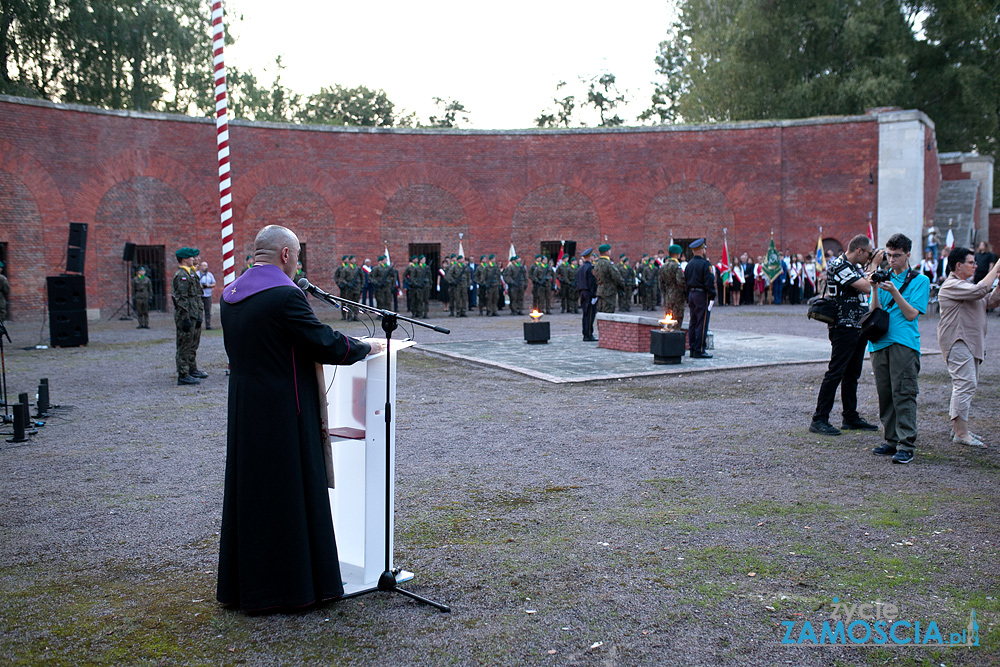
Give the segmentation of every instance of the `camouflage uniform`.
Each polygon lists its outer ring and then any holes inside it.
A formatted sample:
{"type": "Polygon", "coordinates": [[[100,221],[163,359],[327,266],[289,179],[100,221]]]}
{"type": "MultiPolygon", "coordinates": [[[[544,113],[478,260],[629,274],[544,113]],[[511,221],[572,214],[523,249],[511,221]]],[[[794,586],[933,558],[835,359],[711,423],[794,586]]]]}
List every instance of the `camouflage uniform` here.
{"type": "Polygon", "coordinates": [[[6,320],[8,315],[8,302],[10,295],[10,285],[8,279],[0,273],[0,321],[6,320]]]}
{"type": "Polygon", "coordinates": [[[576,286],[576,276],[579,270],[579,264],[577,260],[573,259],[570,264],[567,281],[568,283],[568,298],[569,300],[567,313],[579,314],[579,292],[576,286]]]}
{"type": "Polygon", "coordinates": [[[453,286],[451,303],[457,317],[467,317],[470,280],[468,265],[462,260],[457,260],[450,265],[449,270],[449,280],[453,286]]]}
{"type": "Polygon", "coordinates": [[[403,278],[403,284],[406,290],[407,306],[407,310],[412,316],[416,317],[419,298],[417,294],[418,290],[417,286],[418,276],[418,267],[415,259],[411,259],[410,263],[404,271],[403,278]]]}
{"type": "Polygon", "coordinates": [[[610,313],[614,312],[619,289],[623,286],[622,278],[615,266],[607,256],[601,255],[594,264],[593,273],[597,283],[597,312],[610,313]]]}
{"type": "Polygon", "coordinates": [[[510,309],[511,315],[523,315],[524,299],[524,295],[528,279],[527,275],[527,271],[521,263],[516,258],[507,265],[503,271],[503,277],[508,286],[508,290],[510,297],[510,309]]]}
{"type": "Polygon", "coordinates": [[[393,277],[391,267],[383,261],[382,261],[372,270],[371,279],[374,286],[377,307],[384,310],[390,309],[392,305],[392,297],[393,277]]]}
{"type": "Polygon", "coordinates": [[[651,311],[655,309],[657,292],[658,286],[657,282],[658,278],[658,268],[654,262],[647,259],[641,269],[641,277],[642,285],[641,289],[643,309],[647,311],[651,311]]]}
{"type": "Polygon", "coordinates": [[[152,297],[152,288],[150,279],[145,275],[136,275],[132,280],[132,289],[134,304],[134,309],[138,322],[139,328],[149,328],[148,323],[148,317],[150,305],[150,300],[152,297]]]}
{"type": "Polygon", "coordinates": [[[416,317],[427,318],[429,313],[429,298],[433,281],[432,276],[431,267],[427,265],[425,260],[421,259],[418,267],[419,300],[420,314],[416,317]]]}
{"type": "Polygon", "coordinates": [[[561,313],[568,313],[572,311],[572,307],[570,297],[570,284],[575,278],[575,273],[571,272],[571,268],[569,262],[565,261],[557,267],[557,274],[559,281],[559,293],[561,313]]]}
{"type": "Polygon", "coordinates": [[[193,269],[189,272],[186,267],[180,265],[172,280],[172,298],[174,306],[174,315],[176,330],[176,350],[175,359],[178,378],[188,378],[197,377],[196,353],[200,337],[202,312],[201,289],[200,282],[193,276],[193,269]]]}
{"type": "Polygon", "coordinates": [[[489,260],[484,267],[483,275],[486,298],[486,310],[488,316],[497,316],[497,307],[501,287],[499,267],[494,260],[489,260]]]}
{"type": "Polygon", "coordinates": [[[680,327],[683,321],[684,313],[687,300],[687,291],[684,273],[676,259],[671,257],[666,260],[659,272],[659,286],[662,293],[665,312],[669,313],[677,323],[676,327],[680,327]]]}
{"type": "Polygon", "coordinates": [[[623,258],[615,267],[622,279],[623,284],[618,291],[618,312],[630,312],[630,309],[635,275],[634,271],[627,263],[627,258],[623,258]]]}
{"type": "MultiPolygon", "coordinates": [[[[344,259],[341,266],[336,269],[334,275],[334,280],[339,289],[340,295],[345,299],[349,299],[349,281],[350,267],[346,259],[344,259]]],[[[341,320],[347,319],[348,315],[346,309],[341,309],[341,320]]]]}

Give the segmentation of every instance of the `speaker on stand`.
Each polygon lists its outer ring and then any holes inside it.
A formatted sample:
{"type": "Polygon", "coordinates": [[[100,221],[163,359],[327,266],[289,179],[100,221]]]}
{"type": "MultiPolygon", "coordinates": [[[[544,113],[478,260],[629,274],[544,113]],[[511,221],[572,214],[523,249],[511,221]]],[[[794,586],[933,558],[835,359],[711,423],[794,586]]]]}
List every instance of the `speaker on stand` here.
{"type": "Polygon", "coordinates": [[[125,300],[109,318],[109,321],[124,310],[125,312],[118,318],[123,321],[133,319],[134,315],[130,297],[131,279],[132,270],[131,269],[135,254],[136,244],[130,242],[126,242],[123,247],[122,258],[125,276],[125,300]]]}
{"type": "Polygon", "coordinates": [[[74,347],[87,345],[89,341],[86,310],[85,279],[82,275],[47,276],[47,285],[50,327],[50,342],[53,347],[74,347]]]}

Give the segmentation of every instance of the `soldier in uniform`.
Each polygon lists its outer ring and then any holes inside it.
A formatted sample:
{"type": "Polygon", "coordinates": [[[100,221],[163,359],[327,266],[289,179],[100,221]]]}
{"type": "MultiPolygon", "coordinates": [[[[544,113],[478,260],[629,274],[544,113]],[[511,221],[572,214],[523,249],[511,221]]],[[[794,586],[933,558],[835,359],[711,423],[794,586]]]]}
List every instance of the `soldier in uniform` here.
{"type": "Polygon", "coordinates": [[[593,272],[597,285],[597,312],[608,313],[614,313],[619,290],[623,288],[624,284],[620,274],[608,255],[611,245],[606,243],[599,246],[598,250],[600,255],[593,267],[593,272]]]}
{"type": "Polygon", "coordinates": [[[535,256],[535,261],[528,271],[528,276],[532,284],[532,310],[542,312],[544,307],[543,298],[544,268],[541,262],[543,256],[539,254],[535,256]]]}
{"type": "Polygon", "coordinates": [[[619,289],[618,296],[618,312],[630,312],[631,301],[635,278],[635,272],[628,263],[628,259],[625,254],[621,254],[616,268],[622,278],[623,284],[619,289]]]}
{"type": "Polygon", "coordinates": [[[578,270],[575,285],[578,292],[582,311],[582,325],[583,341],[592,342],[599,340],[593,335],[593,324],[596,316],[597,286],[591,261],[593,249],[588,247],[582,254],[583,261],[578,270]]]}
{"type": "MultiPolygon", "coordinates": [[[[339,289],[340,296],[346,299],[351,298],[348,296],[349,288],[348,289],[350,268],[348,263],[349,255],[342,255],[342,264],[334,271],[334,280],[339,289]]],[[[348,315],[346,310],[341,308],[341,319],[346,320],[348,315]]]]}
{"type": "Polygon", "coordinates": [[[503,275],[504,279],[507,283],[510,297],[510,307],[511,315],[523,315],[524,297],[528,280],[527,270],[523,265],[519,257],[515,255],[504,270],[503,275]]]}
{"type": "Polygon", "coordinates": [[[444,259],[438,271],[439,275],[440,292],[444,307],[443,310],[447,310],[450,318],[455,316],[454,286],[451,279],[451,268],[455,260],[455,255],[453,254],[444,259]]]}
{"type": "Polygon", "coordinates": [[[669,256],[659,270],[658,275],[659,288],[662,296],[665,312],[670,314],[676,322],[678,330],[682,325],[687,301],[687,290],[684,273],[680,266],[679,259],[683,249],[678,245],[672,243],[669,247],[669,256]]]}
{"type": "Polygon", "coordinates": [[[372,271],[371,278],[375,291],[375,296],[377,307],[384,310],[389,310],[392,306],[393,273],[385,255],[382,255],[377,258],[378,264],[372,271]]]}
{"type": "Polygon", "coordinates": [[[688,306],[691,312],[688,334],[689,349],[691,358],[711,358],[712,355],[705,353],[705,340],[707,329],[708,302],[714,299],[716,295],[715,277],[712,272],[712,266],[705,257],[705,239],[701,238],[691,243],[689,247],[696,254],[685,267],[684,274],[688,292],[688,306]]]}
{"type": "Polygon", "coordinates": [[[640,268],[640,277],[641,285],[640,289],[643,307],[644,311],[652,311],[655,309],[657,290],[658,267],[648,256],[644,256],[642,264],[640,268]]]}
{"type": "Polygon", "coordinates": [[[456,317],[467,317],[469,288],[470,280],[470,271],[463,255],[458,255],[455,261],[451,264],[449,272],[449,280],[452,285],[452,299],[451,303],[456,317]]]}
{"type": "Polygon", "coordinates": [[[497,316],[497,308],[500,292],[500,267],[495,263],[495,254],[490,254],[485,264],[482,265],[483,271],[483,281],[482,286],[485,291],[486,311],[487,316],[497,316]]]}
{"type": "Polygon", "coordinates": [[[567,288],[569,301],[567,305],[567,312],[575,314],[579,314],[579,293],[576,284],[576,277],[580,266],[576,257],[571,257],[569,263],[570,267],[566,279],[568,283],[567,288]]]}
{"type": "MultiPolygon", "coordinates": [[[[365,275],[363,268],[355,262],[355,256],[350,255],[348,261],[348,296],[344,297],[360,304],[364,285],[365,275]]],[[[350,315],[351,320],[357,321],[357,313],[351,308],[350,315]]]]}
{"type": "Polygon", "coordinates": [[[416,285],[418,277],[417,256],[412,256],[408,265],[404,271],[403,276],[403,287],[406,291],[407,310],[412,316],[416,317],[418,298],[416,285]]]}
{"type": "MultiPolygon", "coordinates": [[[[5,321],[8,315],[8,303],[10,295],[10,285],[8,279],[0,272],[0,322],[5,321]]],[[[4,263],[0,261],[0,269],[4,268],[4,263]]]]}
{"type": "Polygon", "coordinates": [[[137,318],[138,324],[137,328],[142,329],[149,329],[148,318],[150,303],[152,296],[152,288],[150,279],[146,276],[146,267],[140,266],[137,270],[136,274],[132,280],[133,307],[137,318]]]}
{"type": "Polygon", "coordinates": [[[477,266],[475,267],[473,279],[476,287],[475,291],[477,296],[477,300],[480,316],[484,315],[486,308],[485,279],[485,269],[486,255],[481,255],[477,266]]]}
{"type": "Polygon", "coordinates": [[[174,315],[176,330],[176,351],[175,358],[178,377],[178,385],[191,385],[200,383],[200,378],[208,376],[192,364],[196,354],[196,331],[200,332],[202,303],[200,283],[193,274],[198,250],[186,247],[177,250],[175,254],[179,267],[172,280],[171,293],[174,306],[174,315]]]}
{"type": "Polygon", "coordinates": [[[421,310],[421,314],[417,317],[427,318],[429,314],[429,299],[433,282],[431,267],[427,264],[425,255],[420,255],[418,265],[418,280],[420,288],[420,298],[419,303],[421,310]]]}

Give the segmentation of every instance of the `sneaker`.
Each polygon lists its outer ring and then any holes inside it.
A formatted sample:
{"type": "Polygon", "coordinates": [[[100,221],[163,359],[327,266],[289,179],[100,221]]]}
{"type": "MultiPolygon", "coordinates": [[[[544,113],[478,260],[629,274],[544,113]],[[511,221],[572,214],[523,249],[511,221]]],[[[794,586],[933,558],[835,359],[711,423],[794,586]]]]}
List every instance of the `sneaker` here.
{"type": "Polygon", "coordinates": [[[842,425],[842,429],[847,430],[878,431],[878,426],[870,423],[860,417],[859,417],[851,421],[845,421],[842,425]]]}
{"type": "Polygon", "coordinates": [[[906,464],[910,462],[914,457],[913,451],[907,450],[899,450],[891,457],[891,462],[894,464],[906,464]]]}
{"type": "Polygon", "coordinates": [[[811,432],[825,435],[836,436],[841,434],[841,431],[827,421],[815,420],[810,423],[809,430],[811,432]]]}
{"type": "Polygon", "coordinates": [[[178,386],[183,385],[195,385],[200,384],[200,379],[188,375],[184,376],[179,376],[177,381],[178,386]]]}
{"type": "Polygon", "coordinates": [[[893,455],[897,452],[896,446],[889,443],[885,443],[878,447],[873,448],[872,452],[874,455],[887,456],[893,455]]]}

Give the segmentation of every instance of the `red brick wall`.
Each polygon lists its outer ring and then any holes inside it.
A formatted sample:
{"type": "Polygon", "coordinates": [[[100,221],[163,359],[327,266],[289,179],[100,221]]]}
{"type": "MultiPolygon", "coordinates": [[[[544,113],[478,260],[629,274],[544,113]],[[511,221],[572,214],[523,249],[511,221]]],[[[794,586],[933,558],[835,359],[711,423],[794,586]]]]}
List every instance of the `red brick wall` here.
{"type": "Polygon", "coordinates": [[[598,346],[602,348],[622,351],[650,353],[650,332],[659,327],[657,326],[626,322],[618,322],[606,320],[597,320],[599,344],[598,346]]]}
{"type": "Polygon", "coordinates": [[[1000,210],[995,209],[990,211],[989,216],[989,226],[990,232],[989,237],[989,241],[994,250],[995,253],[1000,253],[1000,226],[1000,210]]]}
{"type": "MultiPolygon", "coordinates": [[[[731,253],[764,254],[772,229],[778,246],[792,252],[811,252],[822,224],[824,236],[845,243],[875,214],[878,162],[877,117],[784,124],[764,123],[707,127],[512,132],[378,131],[233,123],[231,129],[236,258],[245,256],[259,227],[270,222],[289,225],[308,244],[309,279],[330,290],[336,259],[344,252],[376,258],[386,241],[397,263],[406,256],[408,243],[440,243],[443,254],[457,251],[460,232],[466,254],[505,254],[512,241],[521,256],[533,258],[541,241],[576,240],[580,249],[609,240],[614,255],[623,252],[635,257],[664,248],[672,231],[676,238],[708,237],[711,258],[717,260],[725,227],[731,253]]],[[[0,98],[0,241],[7,241],[15,311],[42,311],[45,276],[63,271],[69,221],[89,223],[86,270],[89,307],[117,308],[123,298],[122,245],[198,246],[218,277],[221,273],[215,127],[208,119],[103,112],[0,98]]]]}

